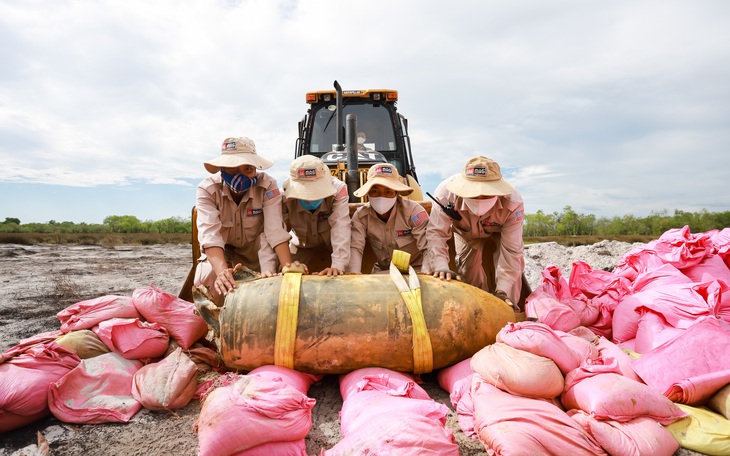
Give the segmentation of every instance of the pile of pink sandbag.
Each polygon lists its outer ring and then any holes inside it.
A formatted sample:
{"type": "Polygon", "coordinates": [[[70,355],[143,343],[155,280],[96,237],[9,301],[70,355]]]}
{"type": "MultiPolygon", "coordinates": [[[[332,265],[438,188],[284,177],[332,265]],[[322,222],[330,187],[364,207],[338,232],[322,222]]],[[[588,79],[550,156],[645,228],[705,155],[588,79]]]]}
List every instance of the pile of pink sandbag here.
{"type": "Polygon", "coordinates": [[[573,334],[554,329],[542,323],[527,321],[518,323],[510,323],[499,332],[495,343],[482,349],[470,359],[440,371],[438,377],[440,385],[447,391],[458,416],[459,424],[466,435],[481,440],[489,454],[654,455],[672,455],[679,447],[677,440],[663,427],[685,417],[686,413],[655,389],[639,381],[631,371],[629,356],[609,340],[602,339],[600,345],[594,334],[580,327],[573,334]]]}
{"type": "Polygon", "coordinates": [[[449,411],[448,407],[431,399],[427,392],[417,384],[412,376],[382,368],[363,368],[340,377],[340,391],[343,401],[340,417],[342,439],[333,448],[321,451],[320,456],[355,455],[390,455],[407,454],[430,455],[459,455],[459,449],[452,432],[445,424],[449,411]]]}
{"type": "MultiPolygon", "coordinates": [[[[563,364],[570,360],[561,359],[552,352],[531,352],[554,360],[564,375],[566,383],[562,398],[564,406],[575,406],[575,402],[565,403],[570,382],[580,380],[596,386],[618,388],[625,380],[610,382],[588,381],[587,375],[599,372],[604,380],[608,369],[615,369],[617,376],[633,380],[672,401],[683,405],[681,410],[691,415],[682,422],[701,422],[695,415],[706,412],[715,414],[708,419],[717,424],[712,428],[704,427],[708,439],[719,444],[697,446],[682,436],[694,433],[673,424],[668,427],[682,446],[707,453],[730,451],[730,435],[723,439],[709,439],[717,428],[730,429],[726,413],[711,404],[724,402],[715,397],[730,384],[730,359],[726,348],[730,342],[730,228],[693,234],[685,227],[667,231],[658,239],[627,252],[613,272],[594,270],[585,262],[575,262],[568,281],[552,264],[543,270],[541,283],[527,299],[526,315],[558,333],[579,332],[588,340],[596,336],[600,349],[609,352],[597,358],[583,357],[581,363],[582,374],[565,370],[563,364]],[[630,352],[637,360],[627,356],[630,352]]],[[[586,424],[587,417],[574,413],[573,417],[586,424]]],[[[522,350],[526,349],[510,339],[509,344],[522,350]]]]}
{"type": "Polygon", "coordinates": [[[220,362],[215,351],[196,343],[208,331],[205,322],[194,313],[194,305],[152,286],[136,289],[131,297],[110,295],[75,303],[57,314],[61,324],[60,330],[41,334],[24,340],[0,356],[0,432],[16,429],[51,414],[61,421],[75,423],[127,422],[142,406],[151,410],[171,410],[185,406],[195,396],[199,374],[219,368],[220,362]]]}

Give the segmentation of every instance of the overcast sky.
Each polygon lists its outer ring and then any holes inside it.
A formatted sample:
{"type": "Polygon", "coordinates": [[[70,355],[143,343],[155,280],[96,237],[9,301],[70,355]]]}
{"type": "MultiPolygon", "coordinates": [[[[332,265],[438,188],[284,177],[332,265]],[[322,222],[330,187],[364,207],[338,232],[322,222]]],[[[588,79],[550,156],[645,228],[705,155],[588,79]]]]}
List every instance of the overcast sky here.
{"type": "Polygon", "coordinates": [[[507,179],[522,192],[527,213],[562,211],[567,204],[578,212],[600,216],[647,215],[653,211],[730,211],[730,2],[723,0],[575,1],[423,1],[375,0],[355,2],[331,0],[67,1],[0,0],[0,221],[13,216],[23,223],[55,221],[101,223],[107,215],[133,215],[145,221],[188,216],[195,200],[195,185],[207,175],[202,163],[220,154],[220,142],[228,136],[250,136],[262,155],[276,162],[270,173],[282,183],[294,154],[297,124],[306,111],[305,92],[331,89],[335,79],[346,89],[391,88],[399,90],[399,110],[408,118],[414,159],[423,190],[432,191],[443,178],[460,171],[470,155],[485,155],[499,162],[507,179]]]}

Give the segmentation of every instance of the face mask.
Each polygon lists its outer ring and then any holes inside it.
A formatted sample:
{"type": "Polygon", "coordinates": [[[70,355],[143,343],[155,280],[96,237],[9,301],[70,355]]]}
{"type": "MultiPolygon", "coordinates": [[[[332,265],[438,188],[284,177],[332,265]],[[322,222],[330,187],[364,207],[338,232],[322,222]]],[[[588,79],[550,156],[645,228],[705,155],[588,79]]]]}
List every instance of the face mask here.
{"type": "Polygon", "coordinates": [[[496,203],[498,197],[492,197],[487,199],[465,198],[464,197],[464,201],[469,211],[475,215],[480,217],[487,213],[496,203]]]}
{"type": "Polygon", "coordinates": [[[249,178],[243,174],[237,174],[233,175],[221,171],[221,175],[223,180],[226,184],[233,192],[238,193],[242,193],[247,190],[257,182],[258,176],[254,176],[253,178],[249,178]]]}
{"type": "Polygon", "coordinates": [[[299,203],[305,210],[312,211],[316,210],[321,204],[323,201],[323,199],[320,199],[312,201],[302,200],[300,198],[299,203]]]}
{"type": "Polygon", "coordinates": [[[357,139],[358,144],[362,145],[363,144],[365,143],[366,139],[367,138],[359,137],[357,139]]]}
{"type": "Polygon", "coordinates": [[[391,198],[381,197],[373,197],[369,198],[370,205],[376,212],[382,215],[386,213],[394,206],[397,196],[391,198]]]}

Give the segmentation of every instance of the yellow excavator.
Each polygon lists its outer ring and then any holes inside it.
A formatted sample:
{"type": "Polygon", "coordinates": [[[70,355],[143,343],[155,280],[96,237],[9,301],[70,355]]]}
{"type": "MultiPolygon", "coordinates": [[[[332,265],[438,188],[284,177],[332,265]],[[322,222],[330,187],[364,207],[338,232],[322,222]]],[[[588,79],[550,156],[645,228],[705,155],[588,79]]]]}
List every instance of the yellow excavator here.
{"type": "MultiPolygon", "coordinates": [[[[367,201],[367,195],[360,199],[353,195],[354,191],[366,182],[368,169],[374,164],[388,162],[395,166],[404,183],[415,190],[407,197],[418,202],[430,213],[432,202],[424,199],[424,194],[418,180],[412,154],[407,120],[397,109],[398,91],[391,89],[371,89],[343,90],[338,82],[334,80],[334,90],[306,92],[307,112],[298,124],[298,135],[295,145],[295,158],[307,154],[319,157],[328,165],[332,174],[346,183],[350,197],[350,216],[361,205],[367,201]],[[366,138],[362,144],[358,143],[358,135],[366,138]]],[[[192,216],[193,221],[192,246],[193,266],[179,294],[181,298],[192,301],[192,289],[195,265],[201,253],[197,236],[195,207],[192,216]]],[[[483,265],[487,274],[490,289],[495,289],[494,268],[492,260],[496,242],[489,242],[483,256],[483,265]]],[[[363,255],[362,271],[369,271],[376,260],[367,243],[363,255]]],[[[322,264],[308,264],[310,271],[318,271],[329,266],[330,254],[322,254],[322,264]]],[[[519,305],[524,309],[524,300],[531,290],[523,274],[523,290],[519,305]]],[[[452,270],[455,270],[453,239],[449,244],[452,270]]]]}

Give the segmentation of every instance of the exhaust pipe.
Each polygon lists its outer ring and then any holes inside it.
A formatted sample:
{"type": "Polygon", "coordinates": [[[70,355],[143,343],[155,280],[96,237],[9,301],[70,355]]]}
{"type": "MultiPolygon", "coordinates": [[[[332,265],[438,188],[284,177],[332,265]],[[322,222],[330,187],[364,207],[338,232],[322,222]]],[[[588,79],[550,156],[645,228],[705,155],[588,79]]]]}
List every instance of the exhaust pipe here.
{"type": "Polygon", "coordinates": [[[342,88],[336,79],[334,85],[336,92],[336,108],[337,146],[337,151],[345,150],[347,159],[347,176],[346,181],[349,197],[349,202],[358,202],[360,199],[354,196],[354,192],[359,186],[359,178],[357,148],[357,117],[353,114],[348,114],[346,127],[343,130],[342,92],[342,88]]]}

